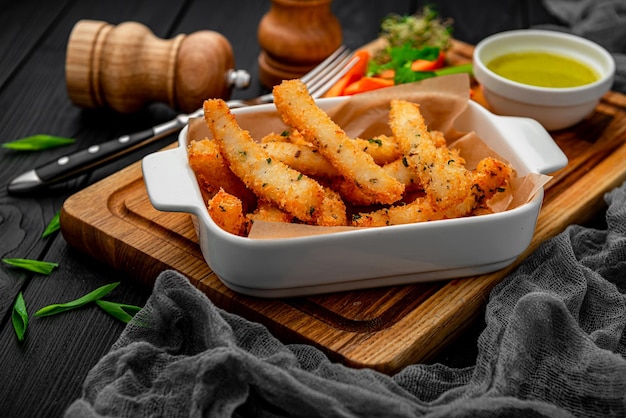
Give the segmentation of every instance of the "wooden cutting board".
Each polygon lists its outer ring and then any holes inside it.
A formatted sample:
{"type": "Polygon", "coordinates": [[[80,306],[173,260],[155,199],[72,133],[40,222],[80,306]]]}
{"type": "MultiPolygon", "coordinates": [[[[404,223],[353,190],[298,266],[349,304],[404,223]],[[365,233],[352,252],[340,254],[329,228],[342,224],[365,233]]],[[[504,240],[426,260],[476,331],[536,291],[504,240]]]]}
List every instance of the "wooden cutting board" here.
{"type": "MultiPolygon", "coordinates": [[[[573,128],[553,133],[553,137],[569,158],[569,164],[557,172],[546,188],[545,200],[531,245],[512,266],[491,274],[434,283],[418,284],[286,299],[261,299],[235,293],[224,286],[206,264],[200,250],[189,214],[159,212],[153,208],[146,193],[139,162],[72,196],[64,204],[61,215],[62,232],[68,244],[150,285],[163,269],[175,269],[183,274],[219,307],[265,325],[273,334],[286,343],[309,343],[321,349],[332,359],[353,367],[369,367],[391,374],[409,364],[428,360],[464,330],[482,311],[492,288],[545,240],[559,233],[570,224],[584,222],[606,207],[602,195],[626,181],[626,96],[612,92],[605,95],[593,115],[573,128]]],[[[470,45],[456,42],[452,57],[459,62],[470,60],[472,50],[470,45]]]]}

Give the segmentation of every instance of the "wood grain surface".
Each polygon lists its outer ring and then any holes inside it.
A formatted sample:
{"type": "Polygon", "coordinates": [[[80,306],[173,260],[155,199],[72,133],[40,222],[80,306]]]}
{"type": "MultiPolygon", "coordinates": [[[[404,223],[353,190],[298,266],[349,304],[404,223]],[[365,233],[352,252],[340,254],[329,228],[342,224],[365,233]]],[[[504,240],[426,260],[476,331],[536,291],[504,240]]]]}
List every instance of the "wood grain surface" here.
{"type": "MultiPolygon", "coordinates": [[[[199,248],[190,216],[186,214],[160,212],[153,208],[146,193],[138,163],[73,196],[65,202],[62,214],[63,233],[68,244],[85,251],[92,256],[148,282],[165,268],[177,269],[219,306],[266,325],[275,335],[285,341],[310,343],[322,349],[332,358],[354,367],[371,367],[390,374],[411,363],[428,360],[474,320],[483,307],[491,289],[542,242],[562,231],[568,224],[585,222],[604,206],[603,195],[626,179],[626,137],[626,96],[611,92],[606,95],[594,114],[573,128],[553,133],[554,138],[570,159],[568,166],[553,174],[554,178],[547,186],[544,203],[530,247],[511,266],[491,274],[448,281],[345,292],[298,298],[264,299],[244,296],[227,289],[205,263],[199,248]]],[[[460,60],[468,60],[473,49],[468,44],[457,42],[454,55],[460,60]]]]}

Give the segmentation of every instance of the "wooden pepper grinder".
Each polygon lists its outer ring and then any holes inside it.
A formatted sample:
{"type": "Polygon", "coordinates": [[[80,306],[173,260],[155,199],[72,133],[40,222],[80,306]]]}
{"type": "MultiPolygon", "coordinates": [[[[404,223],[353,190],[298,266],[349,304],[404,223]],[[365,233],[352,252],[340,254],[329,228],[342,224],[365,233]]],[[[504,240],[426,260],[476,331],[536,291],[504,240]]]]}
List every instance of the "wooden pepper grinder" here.
{"type": "Polygon", "coordinates": [[[115,26],[101,21],[81,20],[74,26],[68,42],[66,60],[66,80],[68,95],[75,104],[88,108],[109,107],[121,113],[131,113],[139,110],[151,102],[165,102],[173,108],[188,113],[197,110],[207,98],[230,98],[232,87],[246,88],[251,78],[247,72],[233,69],[234,59],[231,45],[225,37],[215,31],[199,31],[186,36],[182,34],[168,40],[159,39],[145,26],[137,22],[125,22],[115,26]]]}
{"type": "Polygon", "coordinates": [[[341,26],[331,9],[332,0],[272,0],[270,10],[264,15],[259,24],[258,31],[258,40],[261,50],[259,57],[259,76],[261,84],[266,87],[270,88],[286,79],[299,78],[308,72],[338,48],[342,42],[342,35],[341,26]]]}

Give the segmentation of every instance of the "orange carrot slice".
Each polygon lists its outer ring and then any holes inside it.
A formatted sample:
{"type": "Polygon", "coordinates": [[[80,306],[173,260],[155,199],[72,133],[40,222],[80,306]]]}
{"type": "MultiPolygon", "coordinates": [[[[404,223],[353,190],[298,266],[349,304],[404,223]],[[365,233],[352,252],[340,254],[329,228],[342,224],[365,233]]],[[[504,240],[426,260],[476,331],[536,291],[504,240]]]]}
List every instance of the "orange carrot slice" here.
{"type": "Polygon", "coordinates": [[[356,50],[354,53],[353,59],[359,58],[358,59],[357,63],[350,68],[350,70],[339,79],[337,83],[333,85],[323,97],[334,97],[343,95],[344,89],[349,85],[364,76],[365,72],[366,72],[369,59],[369,53],[365,50],[356,50]]]}
{"type": "Polygon", "coordinates": [[[395,85],[393,79],[388,79],[377,77],[363,77],[358,80],[348,85],[343,91],[343,95],[351,95],[365,92],[395,85]]]}
{"type": "Polygon", "coordinates": [[[426,60],[421,59],[413,61],[411,65],[411,71],[432,71],[439,68],[443,67],[445,64],[445,52],[440,52],[438,58],[432,61],[426,60]]]}

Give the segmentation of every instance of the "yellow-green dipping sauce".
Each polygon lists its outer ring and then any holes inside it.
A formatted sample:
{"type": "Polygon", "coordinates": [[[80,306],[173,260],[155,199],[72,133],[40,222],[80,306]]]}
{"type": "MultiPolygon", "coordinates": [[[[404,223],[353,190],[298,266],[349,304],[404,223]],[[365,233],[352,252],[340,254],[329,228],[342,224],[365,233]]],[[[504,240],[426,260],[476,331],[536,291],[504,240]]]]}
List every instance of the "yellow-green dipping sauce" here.
{"type": "Polygon", "coordinates": [[[591,83],[598,79],[598,75],[592,68],[577,60],[552,53],[540,52],[517,52],[503,55],[494,59],[487,64],[488,68],[497,74],[510,80],[535,86],[557,88],[575,87],[591,83]]]}

